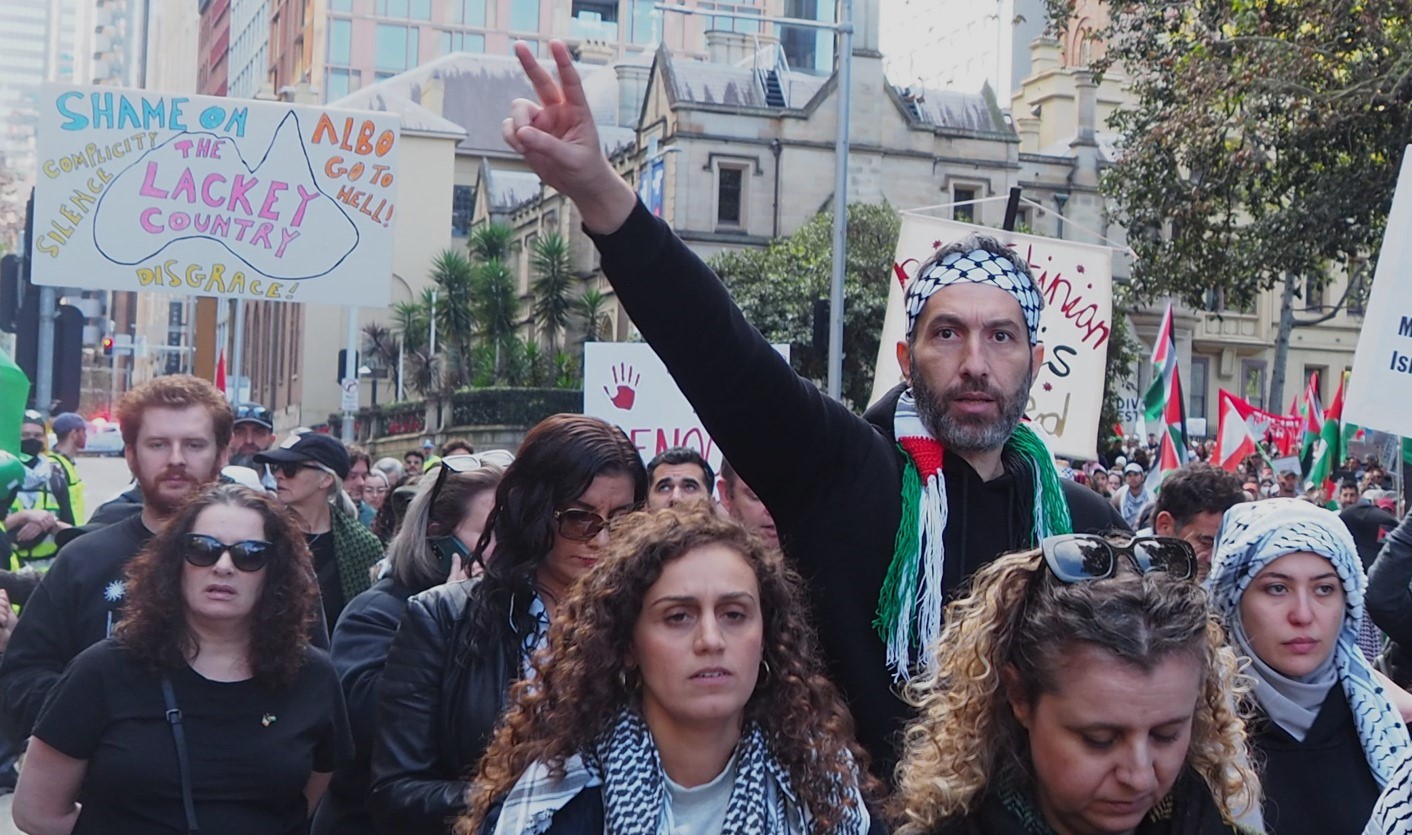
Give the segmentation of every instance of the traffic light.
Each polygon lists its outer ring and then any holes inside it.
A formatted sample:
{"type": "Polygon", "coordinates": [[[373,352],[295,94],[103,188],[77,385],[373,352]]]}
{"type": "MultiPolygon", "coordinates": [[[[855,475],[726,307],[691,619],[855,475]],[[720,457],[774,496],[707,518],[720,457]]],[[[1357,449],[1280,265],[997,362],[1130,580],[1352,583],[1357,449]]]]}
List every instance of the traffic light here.
{"type": "Polygon", "coordinates": [[[104,336],[101,340],[101,345],[103,356],[112,356],[114,349],[114,340],[112,336],[104,336]]]}

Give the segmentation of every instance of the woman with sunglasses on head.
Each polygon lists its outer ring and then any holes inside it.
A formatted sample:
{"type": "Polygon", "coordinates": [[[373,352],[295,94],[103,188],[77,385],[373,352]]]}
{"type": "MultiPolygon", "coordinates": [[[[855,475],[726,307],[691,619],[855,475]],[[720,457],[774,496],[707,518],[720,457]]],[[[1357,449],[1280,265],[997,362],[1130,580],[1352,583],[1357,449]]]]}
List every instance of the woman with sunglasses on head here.
{"type": "Polygon", "coordinates": [[[335,773],[330,790],[314,821],[313,835],[362,835],[374,830],[366,806],[371,781],[370,760],[376,725],[376,692],[390,647],[411,596],[448,581],[464,579],[463,566],[484,532],[497,486],[514,455],[500,449],[476,455],[456,455],[441,459],[437,478],[423,480],[422,487],[411,503],[401,530],[388,546],[384,575],[369,589],[352,600],[345,609],[332,635],[331,655],[346,697],[355,745],[355,759],[335,773]]]}
{"type": "Polygon", "coordinates": [[[352,752],[338,679],[325,653],[308,645],[318,603],[310,556],[287,513],[265,495],[237,485],[215,485],[194,496],[129,565],[124,583],[108,591],[125,597],[124,617],[112,637],[89,648],[71,661],[39,715],[15,797],[14,818],[28,834],[182,832],[302,835],[335,767],[352,752]]]}
{"type": "Polygon", "coordinates": [[[577,586],[550,629],[548,651],[536,655],[533,676],[515,686],[513,699],[472,783],[470,807],[456,830],[463,835],[538,835],[694,833],[744,833],[864,835],[872,826],[862,789],[872,787],[847,708],[824,672],[803,600],[802,582],[773,550],[738,524],[699,506],[663,509],[616,527],[603,563],[577,586]]]}
{"type": "Polygon", "coordinates": [[[1389,695],[1397,688],[1372,670],[1355,642],[1363,616],[1364,572],[1352,536],[1337,515],[1298,499],[1276,499],[1237,505],[1226,512],[1214,551],[1208,584],[1214,609],[1229,626],[1233,648],[1251,660],[1248,672],[1255,680],[1253,703],[1259,714],[1252,726],[1251,745],[1263,770],[1265,824],[1274,834],[1359,832],[1366,823],[1381,790],[1411,751],[1408,731],[1389,695]]]}
{"type": "Polygon", "coordinates": [[[974,574],[968,594],[950,604],[931,670],[905,688],[919,715],[905,730],[894,801],[898,832],[907,835],[1020,835],[1024,833],[1131,833],[1161,835],[1234,832],[1259,804],[1258,779],[1248,766],[1243,723],[1231,708],[1238,667],[1204,593],[1193,581],[1196,557],[1185,541],[1160,537],[1118,538],[1072,535],[1046,538],[1040,549],[1004,556],[974,574]]]}
{"type": "Polygon", "coordinates": [[[373,787],[368,806],[381,833],[442,835],[465,807],[465,777],[474,771],[507,700],[510,686],[525,675],[532,652],[544,644],[546,633],[574,583],[598,561],[607,542],[607,521],[637,508],[646,497],[646,474],[639,453],[621,430],[601,420],[578,415],[553,415],[531,429],[500,483],[486,528],[471,557],[485,567],[477,579],[440,586],[411,598],[386,663],[378,693],[377,735],[372,759],[373,787]]]}

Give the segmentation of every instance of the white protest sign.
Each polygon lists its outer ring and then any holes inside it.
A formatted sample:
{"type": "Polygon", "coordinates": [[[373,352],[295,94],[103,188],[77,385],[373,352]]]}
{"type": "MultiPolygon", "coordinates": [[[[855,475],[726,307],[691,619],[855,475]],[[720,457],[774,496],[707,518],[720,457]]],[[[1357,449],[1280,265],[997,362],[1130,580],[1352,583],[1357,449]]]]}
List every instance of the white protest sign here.
{"type": "Polygon", "coordinates": [[[47,83],[39,97],[38,146],[42,150],[35,200],[33,279],[38,284],[120,290],[156,290],[181,294],[383,307],[389,302],[398,167],[399,117],[385,113],[368,113],[282,103],[47,83]]]}
{"type": "Polygon", "coordinates": [[[875,402],[901,380],[894,346],[905,337],[906,321],[901,280],[910,280],[920,266],[939,246],[976,232],[996,238],[1026,259],[1045,300],[1039,337],[1045,348],[1044,361],[1034,380],[1026,413],[1032,425],[1056,455],[1094,459],[1103,396],[1108,341],[1111,335],[1112,261],[1109,248],[994,229],[903,211],[891,287],[870,402],[875,402]]]}
{"type": "Polygon", "coordinates": [[[1344,405],[1343,420],[1356,425],[1404,436],[1412,436],[1412,282],[1407,274],[1412,261],[1412,145],[1404,155],[1394,199],[1391,207],[1359,338],[1344,405]]]}
{"type": "MultiPolygon", "coordinates": [[[[651,347],[644,343],[618,343],[590,342],[585,345],[584,376],[584,414],[601,418],[622,428],[646,462],[665,449],[676,446],[690,447],[698,450],[718,473],[722,456],[691,406],[651,347]]],[[[774,345],[775,349],[787,359],[789,355],[789,345],[774,345]]]]}

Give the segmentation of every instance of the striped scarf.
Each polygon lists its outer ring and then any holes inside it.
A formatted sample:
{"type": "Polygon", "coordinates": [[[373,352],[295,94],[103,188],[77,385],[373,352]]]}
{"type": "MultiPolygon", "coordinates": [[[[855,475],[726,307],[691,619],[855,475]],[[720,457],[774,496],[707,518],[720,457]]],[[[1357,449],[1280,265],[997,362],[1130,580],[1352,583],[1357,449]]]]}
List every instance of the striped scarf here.
{"type": "MultiPolygon", "coordinates": [[[[911,676],[913,652],[920,651],[921,666],[928,670],[935,668],[937,643],[941,633],[944,602],[944,535],[949,511],[943,470],[944,449],[922,423],[910,388],[899,397],[894,417],[894,435],[905,458],[902,486],[902,517],[896,536],[894,553],[881,591],[874,625],[887,647],[887,661],[895,680],[902,681],[911,676]]],[[[1072,532],[1072,522],[1052,456],[1037,434],[1022,421],[1006,444],[1006,451],[1025,460],[1034,476],[1034,527],[1030,533],[1032,544],[1047,536],[1072,532]]]]}

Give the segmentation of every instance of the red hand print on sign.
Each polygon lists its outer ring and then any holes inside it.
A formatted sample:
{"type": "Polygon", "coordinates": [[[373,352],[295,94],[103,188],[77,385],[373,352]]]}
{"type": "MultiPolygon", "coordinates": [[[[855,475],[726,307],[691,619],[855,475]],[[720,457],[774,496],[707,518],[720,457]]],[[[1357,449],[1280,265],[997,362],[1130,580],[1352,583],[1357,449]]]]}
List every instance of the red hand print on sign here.
{"type": "Polygon", "coordinates": [[[636,387],[640,381],[640,377],[629,364],[620,364],[612,370],[613,382],[616,392],[604,385],[604,392],[616,408],[627,411],[633,408],[636,395],[636,387]]]}

